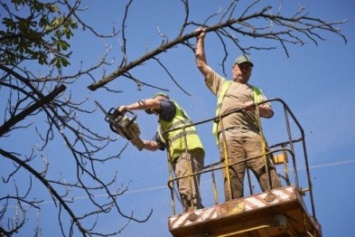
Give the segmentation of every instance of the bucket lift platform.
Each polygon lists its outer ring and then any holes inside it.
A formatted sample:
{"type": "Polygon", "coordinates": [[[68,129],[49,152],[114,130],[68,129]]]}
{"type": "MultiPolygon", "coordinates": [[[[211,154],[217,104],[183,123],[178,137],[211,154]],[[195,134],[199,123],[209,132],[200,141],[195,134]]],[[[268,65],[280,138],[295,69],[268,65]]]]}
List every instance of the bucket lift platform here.
{"type": "Polygon", "coordinates": [[[271,191],[258,194],[243,198],[233,200],[220,204],[211,207],[183,213],[179,215],[170,216],[169,221],[169,230],[174,237],[208,237],[233,237],[285,237],[290,236],[305,237],[322,237],[321,228],[317,220],[309,215],[299,192],[292,186],[282,187],[271,191]]]}
{"type": "MultiPolygon", "coordinates": [[[[173,188],[178,179],[171,179],[168,184],[171,193],[173,213],[170,216],[168,222],[169,230],[173,237],[322,237],[321,227],[316,218],[315,209],[309,165],[304,133],[303,129],[299,122],[285,102],[280,99],[276,98],[261,103],[277,102],[282,106],[272,107],[283,109],[283,113],[278,113],[281,120],[283,115],[284,125],[277,120],[282,129],[277,130],[281,138],[279,142],[269,146],[265,155],[271,156],[275,165],[280,165],[279,175],[285,183],[282,187],[261,193],[254,193],[252,184],[250,179],[247,179],[250,194],[242,198],[230,200],[223,203],[219,203],[218,199],[216,182],[214,172],[225,169],[225,164],[216,163],[205,166],[201,172],[192,174],[182,178],[190,178],[198,174],[211,174],[211,182],[214,195],[214,205],[201,209],[176,214],[173,188]],[[298,169],[302,164],[305,168],[305,175],[302,180],[302,184],[300,184],[298,169]],[[310,212],[306,211],[309,207],[310,212]]],[[[210,121],[215,121],[217,117],[193,124],[198,125],[210,121]]]]}

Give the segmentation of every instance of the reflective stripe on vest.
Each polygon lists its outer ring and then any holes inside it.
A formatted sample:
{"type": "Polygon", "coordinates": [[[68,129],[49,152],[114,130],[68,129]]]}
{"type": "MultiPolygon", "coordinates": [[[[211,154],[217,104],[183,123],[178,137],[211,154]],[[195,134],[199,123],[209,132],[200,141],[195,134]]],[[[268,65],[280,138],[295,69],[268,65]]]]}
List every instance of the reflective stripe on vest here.
{"type": "MultiPolygon", "coordinates": [[[[224,81],[222,85],[221,91],[217,99],[216,113],[216,117],[219,117],[220,115],[220,111],[222,104],[223,101],[227,91],[229,88],[232,82],[233,81],[224,81]]],[[[253,86],[252,85],[253,97],[254,103],[258,103],[262,101],[263,95],[262,97],[262,92],[260,88],[253,86]]],[[[213,128],[212,133],[216,136],[217,142],[218,143],[219,143],[218,132],[218,123],[216,122],[213,123],[213,128]]]]}
{"type": "Polygon", "coordinates": [[[194,126],[185,127],[185,131],[187,142],[185,143],[184,132],[183,127],[192,123],[188,116],[176,102],[174,102],[176,108],[176,112],[175,116],[171,121],[167,121],[159,120],[159,124],[158,131],[160,139],[166,143],[168,147],[170,159],[173,160],[186,150],[186,144],[188,145],[187,149],[190,150],[197,148],[203,148],[202,144],[194,126]],[[172,129],[176,129],[176,130],[164,134],[164,132],[172,129]],[[175,128],[180,128],[182,129],[177,129],[175,128]]]}

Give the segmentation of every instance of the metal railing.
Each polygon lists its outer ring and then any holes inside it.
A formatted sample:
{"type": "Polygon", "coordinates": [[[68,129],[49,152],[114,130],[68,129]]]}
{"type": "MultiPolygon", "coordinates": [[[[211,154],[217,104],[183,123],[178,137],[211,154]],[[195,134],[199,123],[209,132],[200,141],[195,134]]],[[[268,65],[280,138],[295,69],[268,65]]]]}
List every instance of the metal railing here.
{"type": "MultiPolygon", "coordinates": [[[[285,102],[281,99],[277,98],[258,103],[255,105],[260,105],[266,103],[281,103],[284,113],[284,118],[286,127],[287,139],[267,147],[267,151],[262,156],[270,156],[277,157],[275,153],[281,153],[283,158],[278,164],[283,164],[283,172],[278,171],[278,175],[286,184],[286,186],[293,185],[303,197],[309,192],[309,199],[311,208],[312,216],[316,217],[314,204],[313,189],[311,180],[306,145],[304,131],[298,120],[285,102]],[[306,173],[306,183],[308,187],[302,188],[299,181],[299,174],[297,162],[301,160],[296,156],[295,145],[299,143],[301,145],[300,149],[303,154],[304,162],[306,173]],[[290,121],[293,121],[300,135],[299,137],[294,138],[292,134],[290,121]],[[288,157],[290,157],[291,165],[291,169],[289,165],[288,157]],[[292,171],[294,175],[291,179],[290,175],[290,171],[292,171]]],[[[176,210],[174,192],[174,184],[180,179],[188,178],[192,183],[197,175],[207,174],[211,174],[212,188],[214,196],[214,204],[219,204],[216,177],[216,172],[226,168],[222,161],[217,162],[205,165],[201,171],[197,172],[193,172],[185,176],[176,178],[175,179],[171,173],[169,182],[167,183],[171,193],[172,215],[176,215],[176,210]]],[[[194,123],[188,124],[181,127],[165,131],[165,133],[171,132],[179,129],[183,130],[186,151],[188,148],[188,143],[186,137],[186,128],[193,126],[196,126],[216,121],[233,113],[243,112],[242,108],[237,108],[222,115],[194,123]]],[[[253,189],[248,168],[247,170],[247,178],[250,194],[253,195],[253,189]]],[[[246,160],[243,160],[229,164],[228,167],[253,159],[261,157],[260,155],[255,157],[251,157],[246,160]]],[[[260,129],[262,133],[262,128],[260,123],[260,129]]],[[[268,186],[271,187],[270,181],[268,186]]],[[[265,170],[269,172],[269,168],[265,170]]],[[[170,168],[170,173],[173,171],[170,168]]]]}

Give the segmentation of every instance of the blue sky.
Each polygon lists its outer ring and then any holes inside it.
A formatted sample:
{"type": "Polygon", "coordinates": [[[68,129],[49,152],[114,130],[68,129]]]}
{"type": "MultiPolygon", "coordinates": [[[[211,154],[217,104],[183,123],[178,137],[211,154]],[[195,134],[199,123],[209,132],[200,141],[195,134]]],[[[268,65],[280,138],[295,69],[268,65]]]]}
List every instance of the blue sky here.
{"type": "MultiPolygon", "coordinates": [[[[351,185],[355,167],[355,126],[353,96],[355,81],[352,65],[355,60],[355,3],[347,0],[312,0],[304,3],[311,15],[330,21],[337,21],[347,18],[347,22],[339,27],[348,40],[347,44],[338,36],[331,34],[325,34],[326,41],[322,42],[317,46],[310,41],[303,47],[289,46],[289,59],[280,47],[272,51],[252,51],[251,56],[255,65],[250,83],[261,87],[268,98],[282,98],[290,107],[302,125],[305,132],[312,181],[314,186],[314,194],[317,217],[322,227],[324,237],[342,236],[346,237],[355,232],[353,221],[355,217],[355,187],[351,185]]],[[[130,182],[129,192],[121,197],[119,202],[127,213],[134,212],[137,217],[144,217],[152,209],[154,214],[147,223],[141,224],[131,223],[121,236],[160,237],[170,236],[167,225],[168,217],[171,213],[170,194],[166,185],[168,178],[168,168],[165,152],[138,151],[131,145],[126,152],[114,166],[102,167],[102,175],[112,173],[118,170],[118,183],[130,182]]],[[[167,65],[176,79],[190,95],[182,92],[154,62],[133,70],[134,75],[145,82],[168,89],[170,96],[182,105],[194,121],[200,121],[214,116],[215,98],[204,85],[202,76],[195,66],[194,56],[191,51],[181,46],[159,56],[167,65]]],[[[176,37],[183,15],[183,8],[180,1],[151,0],[134,2],[127,22],[128,60],[134,60],[146,52],[156,48],[161,42],[157,32],[157,27],[172,40],[176,37]]],[[[120,78],[107,85],[124,93],[119,94],[109,94],[104,90],[90,91],[86,88],[90,83],[89,78],[81,78],[69,88],[79,100],[88,97],[93,106],[96,99],[107,108],[129,103],[152,96],[157,90],[144,86],[140,92],[130,80],[120,78]]],[[[85,18],[101,31],[109,31],[112,22],[119,22],[122,18],[123,1],[86,1],[91,3],[85,18]]],[[[71,43],[74,51],[72,67],[65,70],[75,71],[76,62],[83,60],[85,66],[94,63],[102,53],[103,47],[101,41],[89,40],[81,34],[71,43]]],[[[226,7],[227,1],[209,1],[208,7],[206,1],[191,1],[190,17],[196,22],[217,11],[219,6],[226,7]]],[[[206,39],[206,51],[209,65],[222,74],[220,63],[222,52],[213,34],[207,34],[206,39]]],[[[211,125],[207,124],[198,128],[207,151],[206,164],[218,161],[218,153],[211,132],[211,125]]],[[[71,158],[63,155],[56,155],[64,146],[60,141],[47,153],[60,175],[70,175],[70,171],[65,162],[71,158]]],[[[156,128],[156,118],[137,111],[142,138],[152,138],[156,128]]],[[[55,228],[55,224],[46,222],[46,217],[56,213],[52,201],[48,199],[42,206],[43,236],[49,236],[49,228],[55,228]]],[[[86,119],[99,129],[109,129],[99,110],[94,117],[86,119]]],[[[27,149],[34,144],[28,137],[16,135],[3,142],[13,145],[14,139],[24,144],[23,149],[27,149]]],[[[100,228],[107,229],[122,223],[121,217],[109,216],[106,223],[100,228]]],[[[272,141],[279,137],[277,125],[271,122],[266,136],[272,141]]],[[[119,51],[120,40],[109,41],[115,55],[109,55],[117,61],[122,57],[119,51]]],[[[284,3],[285,12],[295,9],[299,1],[276,1],[284,3]]],[[[229,51],[227,66],[241,53],[234,48],[229,51]]],[[[76,201],[77,208],[85,207],[86,197],[78,195],[76,201]]],[[[211,202],[207,190],[204,197],[205,206],[211,202]]],[[[116,64],[105,67],[108,73],[116,69],[116,64]]],[[[125,141],[117,141],[117,152],[124,145],[125,141]]],[[[231,75],[227,67],[227,78],[231,75]]],[[[255,44],[263,45],[258,39],[255,44]]],[[[98,71],[97,79],[102,75],[98,71]]],[[[37,117],[34,123],[40,123],[37,117]]],[[[39,188],[38,193],[44,192],[39,188]]]]}

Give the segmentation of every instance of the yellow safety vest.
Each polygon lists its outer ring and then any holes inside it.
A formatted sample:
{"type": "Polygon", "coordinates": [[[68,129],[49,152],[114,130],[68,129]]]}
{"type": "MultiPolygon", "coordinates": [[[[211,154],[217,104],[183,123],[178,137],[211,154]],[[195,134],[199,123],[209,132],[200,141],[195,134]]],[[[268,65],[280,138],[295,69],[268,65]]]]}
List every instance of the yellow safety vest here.
{"type": "MultiPolygon", "coordinates": [[[[232,82],[233,81],[225,81],[222,85],[221,91],[217,99],[216,113],[216,117],[219,117],[220,115],[220,111],[222,104],[224,98],[226,93],[232,82]]],[[[263,95],[261,89],[257,87],[253,86],[252,87],[253,93],[253,97],[254,103],[258,103],[262,101],[263,97],[263,95]]],[[[218,123],[216,122],[213,123],[213,128],[212,132],[216,137],[217,141],[217,145],[219,143],[218,132],[218,123]]],[[[256,124],[258,124],[258,121],[256,121],[256,124]]]]}
{"type": "Polygon", "coordinates": [[[187,125],[192,124],[191,120],[189,118],[185,112],[177,103],[173,101],[176,107],[176,113],[174,118],[170,121],[166,121],[159,119],[159,123],[158,132],[161,140],[168,146],[169,154],[171,161],[172,161],[177,157],[181,155],[186,150],[190,150],[194,149],[199,148],[203,149],[203,146],[194,126],[190,126],[185,128],[186,138],[186,143],[185,140],[184,133],[184,129],[177,129],[173,131],[166,133],[164,132],[177,128],[182,128],[187,125]]]}

